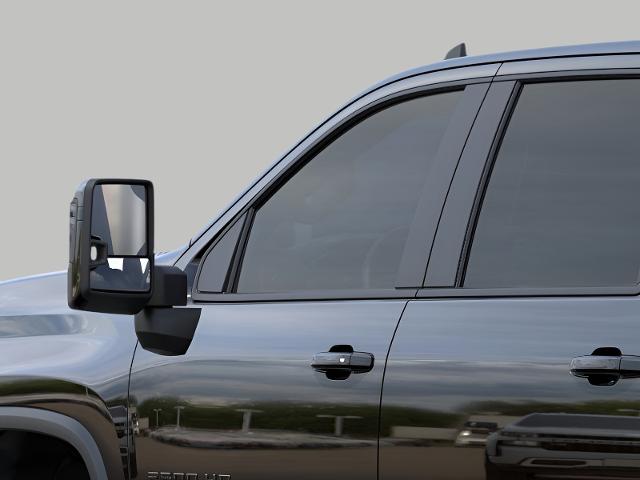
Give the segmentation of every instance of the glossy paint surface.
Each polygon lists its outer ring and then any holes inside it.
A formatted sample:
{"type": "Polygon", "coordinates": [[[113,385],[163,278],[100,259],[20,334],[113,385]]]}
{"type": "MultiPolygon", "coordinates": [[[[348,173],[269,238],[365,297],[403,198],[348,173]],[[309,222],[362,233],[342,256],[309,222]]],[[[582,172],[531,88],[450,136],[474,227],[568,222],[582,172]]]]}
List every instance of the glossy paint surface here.
{"type": "Polygon", "coordinates": [[[276,478],[285,479],[322,479],[339,476],[354,479],[376,478],[378,412],[384,362],[390,340],[406,301],[402,300],[377,301],[299,302],[205,305],[193,343],[185,356],[177,358],[162,357],[137,349],[132,369],[130,399],[141,427],[135,437],[138,478],[145,478],[147,472],[199,473],[203,479],[205,473],[227,474],[240,479],[276,478]],[[354,350],[374,354],[375,362],[371,372],[353,375],[343,380],[333,380],[311,368],[312,357],[336,345],[351,345],[354,350]]]}
{"type": "Polygon", "coordinates": [[[49,410],[67,415],[79,421],[92,435],[101,450],[109,478],[125,478],[127,462],[127,392],[129,368],[136,342],[132,316],[98,314],[70,310],[66,304],[66,273],[57,273],[0,284],[0,405],[26,406],[49,410]]]}
{"type": "Polygon", "coordinates": [[[385,376],[382,404],[380,479],[407,479],[459,480],[516,478],[640,478],[640,429],[637,418],[640,414],[640,379],[623,379],[610,386],[591,386],[588,380],[570,375],[569,364],[574,357],[591,354],[597,347],[617,347],[626,355],[640,354],[640,301],[633,297],[569,298],[418,300],[409,303],[401,321],[391,349],[385,376]]]}

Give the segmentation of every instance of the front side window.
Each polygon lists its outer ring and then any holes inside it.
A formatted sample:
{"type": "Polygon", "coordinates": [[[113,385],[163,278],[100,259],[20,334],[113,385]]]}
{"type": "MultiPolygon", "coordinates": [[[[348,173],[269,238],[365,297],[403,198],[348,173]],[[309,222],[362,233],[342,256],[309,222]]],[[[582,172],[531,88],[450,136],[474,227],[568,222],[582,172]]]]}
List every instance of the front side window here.
{"type": "Polygon", "coordinates": [[[561,287],[633,285],[637,283],[640,266],[640,79],[613,79],[534,84],[524,85],[497,155],[478,220],[467,265],[464,286],[475,288],[498,287],[561,287]]]}
{"type": "Polygon", "coordinates": [[[400,261],[426,178],[461,92],[449,92],[414,99],[389,107],[367,118],[349,130],[309,161],[257,210],[246,246],[237,287],[237,293],[283,292],[287,291],[386,288],[394,288],[400,261]]]}

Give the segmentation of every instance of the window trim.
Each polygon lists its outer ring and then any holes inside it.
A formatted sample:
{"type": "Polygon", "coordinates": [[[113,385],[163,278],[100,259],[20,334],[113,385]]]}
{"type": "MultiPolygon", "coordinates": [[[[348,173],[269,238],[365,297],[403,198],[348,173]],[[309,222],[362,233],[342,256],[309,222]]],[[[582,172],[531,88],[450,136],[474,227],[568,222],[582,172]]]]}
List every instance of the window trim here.
{"type": "Polygon", "coordinates": [[[396,299],[414,299],[418,291],[418,288],[408,288],[406,289],[372,289],[362,290],[358,289],[348,290],[317,290],[278,292],[258,293],[210,293],[192,292],[192,300],[195,302],[212,303],[254,303],[312,301],[329,301],[364,300],[373,299],[377,300],[396,299]]]}
{"type": "MultiPolygon", "coordinates": [[[[415,98],[453,91],[463,91],[445,134],[445,138],[453,131],[458,131],[457,135],[453,135],[450,142],[459,144],[458,160],[477,114],[488,90],[492,77],[472,77],[468,79],[422,85],[386,94],[373,99],[333,125],[329,131],[305,149],[284,169],[274,176],[249,200],[204,249],[195,277],[191,297],[194,302],[236,302],[305,300],[413,298],[421,283],[437,224],[416,233],[411,225],[398,277],[400,281],[408,282],[389,289],[301,291],[265,293],[236,293],[239,272],[250,230],[246,223],[234,253],[232,265],[224,293],[201,292],[197,288],[200,271],[209,252],[222,235],[232,226],[239,217],[248,212],[247,222],[252,221],[254,212],[275,193],[279,187],[285,183],[318,153],[338,137],[368,117],[393,105],[415,98]],[[459,115],[454,124],[455,113],[464,108],[468,111],[470,106],[473,110],[472,115],[459,115]],[[407,256],[425,259],[423,265],[406,261],[407,256]],[[415,241],[414,236],[425,235],[431,238],[431,242],[415,241]]],[[[435,204],[440,217],[446,192],[442,192],[440,203],[425,201],[424,196],[433,201],[433,196],[425,195],[424,190],[417,209],[424,203],[433,209],[435,204]]],[[[454,168],[450,172],[440,172],[440,183],[448,187],[452,179],[454,168]]],[[[420,217],[417,213],[413,223],[417,224],[420,217]]]]}
{"type": "Polygon", "coordinates": [[[611,296],[637,296],[640,292],[639,286],[627,286],[581,287],[523,287],[505,288],[501,287],[491,288],[465,288],[461,287],[443,288],[422,288],[417,291],[416,298],[431,298],[435,299],[458,298],[493,298],[516,297],[588,297],[611,296]]]}
{"type": "MultiPolygon", "coordinates": [[[[231,259],[226,271],[222,286],[223,293],[228,290],[230,281],[235,277],[238,266],[236,259],[238,257],[237,252],[241,247],[245,232],[251,224],[254,212],[251,208],[250,210],[239,215],[221,230],[219,234],[206,250],[202,256],[198,261],[198,266],[194,276],[193,287],[193,291],[195,291],[195,286],[199,284],[199,279],[208,257],[218,244],[231,229],[234,228],[237,222],[242,222],[241,228],[236,243],[233,248],[231,259]]],[[[221,292],[202,291],[198,293],[219,293],[221,292]]]]}
{"type": "Polygon", "coordinates": [[[511,83],[511,92],[505,105],[489,151],[476,191],[465,234],[465,237],[457,267],[455,279],[455,287],[464,288],[464,282],[471,249],[482,208],[488,187],[499,152],[503,141],[516,108],[525,83],[520,81],[511,83]]]}
{"type": "Polygon", "coordinates": [[[497,134],[496,126],[501,124],[513,93],[515,82],[504,82],[497,84],[493,83],[481,108],[455,172],[442,212],[442,218],[439,224],[433,244],[433,249],[424,274],[422,287],[456,287],[457,283],[461,251],[467,238],[469,223],[478,194],[480,180],[486,167],[486,159],[491,157],[492,148],[497,134]]]}
{"type": "Polygon", "coordinates": [[[417,293],[417,298],[547,297],[553,296],[637,296],[640,292],[640,283],[633,285],[624,285],[560,287],[522,287],[466,288],[463,284],[474,234],[493,167],[512,114],[515,110],[520,93],[525,85],[537,83],[623,79],[640,79],[640,68],[616,68],[596,70],[575,70],[525,73],[494,78],[487,100],[495,91],[502,88],[501,103],[497,102],[498,111],[494,111],[493,119],[487,109],[493,108],[488,101],[483,105],[469,138],[473,138],[476,130],[492,129],[495,133],[488,150],[481,145],[481,141],[471,141],[464,153],[452,184],[452,191],[445,204],[443,216],[462,219],[457,223],[466,223],[462,237],[452,226],[437,230],[432,259],[447,256],[446,265],[439,265],[443,272],[455,281],[448,286],[429,282],[433,266],[429,263],[423,286],[417,293]],[[450,200],[464,189],[474,190],[473,201],[450,200]],[[463,181],[457,177],[464,177],[464,171],[469,171],[463,181]],[[449,249],[444,248],[445,243],[449,245],[449,249]],[[503,94],[510,90],[509,96],[503,94]],[[454,256],[450,251],[457,252],[454,256]]]}

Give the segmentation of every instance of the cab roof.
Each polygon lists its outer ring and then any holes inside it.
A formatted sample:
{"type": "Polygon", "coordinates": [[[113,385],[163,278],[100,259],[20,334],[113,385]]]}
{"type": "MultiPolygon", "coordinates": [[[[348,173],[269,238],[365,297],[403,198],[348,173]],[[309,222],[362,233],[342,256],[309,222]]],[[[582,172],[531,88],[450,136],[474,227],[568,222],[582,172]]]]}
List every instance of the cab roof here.
{"type": "Polygon", "coordinates": [[[368,89],[373,90],[379,87],[405,78],[427,73],[455,68],[485,64],[564,57],[625,54],[640,53],[640,41],[626,41],[620,42],[600,43],[524,50],[483,55],[458,57],[411,69],[390,77],[368,89]]]}

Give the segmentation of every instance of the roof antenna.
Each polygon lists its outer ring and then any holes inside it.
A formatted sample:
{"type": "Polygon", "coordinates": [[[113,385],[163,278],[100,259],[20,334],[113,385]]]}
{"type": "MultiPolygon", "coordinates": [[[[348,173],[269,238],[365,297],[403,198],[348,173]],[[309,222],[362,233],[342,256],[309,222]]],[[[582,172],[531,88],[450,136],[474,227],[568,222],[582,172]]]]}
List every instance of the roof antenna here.
{"type": "Polygon", "coordinates": [[[460,43],[447,52],[446,57],[445,55],[445,60],[455,58],[463,57],[467,56],[466,46],[465,43],[460,43]]]}

